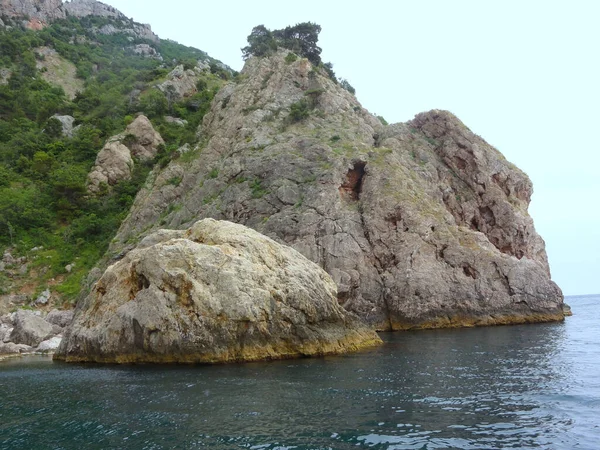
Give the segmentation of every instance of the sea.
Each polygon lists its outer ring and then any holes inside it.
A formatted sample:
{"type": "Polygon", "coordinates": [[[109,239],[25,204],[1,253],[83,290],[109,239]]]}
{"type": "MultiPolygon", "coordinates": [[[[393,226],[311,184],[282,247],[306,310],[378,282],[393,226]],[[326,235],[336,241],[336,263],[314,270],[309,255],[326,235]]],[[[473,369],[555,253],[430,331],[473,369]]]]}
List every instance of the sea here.
{"type": "Polygon", "coordinates": [[[258,450],[327,449],[600,449],[600,295],[568,297],[574,315],[562,323],[389,333],[381,334],[385,344],[378,348],[345,356],[231,365],[155,366],[76,365],[54,362],[49,357],[27,357],[0,362],[0,449],[245,449],[258,450]]]}

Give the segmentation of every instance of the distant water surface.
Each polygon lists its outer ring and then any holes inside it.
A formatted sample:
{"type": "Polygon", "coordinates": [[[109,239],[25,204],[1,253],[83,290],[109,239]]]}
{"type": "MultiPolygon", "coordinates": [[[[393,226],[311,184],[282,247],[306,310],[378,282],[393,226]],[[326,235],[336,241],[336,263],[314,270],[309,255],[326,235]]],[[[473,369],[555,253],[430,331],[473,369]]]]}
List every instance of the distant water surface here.
{"type": "Polygon", "coordinates": [[[232,449],[471,449],[538,448],[547,449],[600,449],[600,296],[568,297],[575,314],[564,323],[470,329],[425,331],[383,334],[385,345],[375,350],[342,357],[221,366],[135,366],[69,365],[35,357],[0,362],[0,449],[187,449],[191,448],[232,449]]]}

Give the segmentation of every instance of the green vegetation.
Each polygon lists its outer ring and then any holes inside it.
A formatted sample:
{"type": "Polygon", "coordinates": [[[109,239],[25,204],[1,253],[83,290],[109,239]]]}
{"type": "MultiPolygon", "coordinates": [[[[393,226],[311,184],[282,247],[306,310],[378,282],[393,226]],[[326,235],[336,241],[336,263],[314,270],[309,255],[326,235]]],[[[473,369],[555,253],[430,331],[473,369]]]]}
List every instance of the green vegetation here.
{"type": "Polygon", "coordinates": [[[348,91],[352,94],[355,95],[356,91],[354,87],[351,86],[349,82],[345,79],[340,79],[339,82],[340,82],[340,86],[348,91]]]}
{"type": "Polygon", "coordinates": [[[242,49],[244,59],[246,59],[251,56],[267,56],[275,52],[279,46],[308,59],[315,65],[319,65],[321,61],[320,55],[322,50],[317,44],[321,27],[315,23],[305,22],[293,26],[289,26],[284,29],[271,31],[263,25],[255,26],[248,38],[248,45],[242,49]]]}
{"type": "Polygon", "coordinates": [[[346,79],[338,80],[334,72],[332,63],[322,63],[321,56],[322,49],[317,45],[320,32],[321,32],[321,26],[315,23],[309,22],[303,22],[286,28],[272,31],[267,28],[263,25],[259,25],[253,28],[247,39],[248,45],[242,49],[242,55],[245,60],[252,56],[261,57],[269,56],[275,53],[279,47],[290,51],[284,61],[288,64],[294,63],[298,56],[308,59],[315,66],[325,71],[331,80],[335,83],[341,83],[342,87],[355,95],[355,90],[346,79]]]}
{"type": "Polygon", "coordinates": [[[290,64],[298,60],[298,58],[296,54],[292,52],[289,52],[285,59],[286,64],[290,64]]]}
{"type": "MultiPolygon", "coordinates": [[[[23,30],[18,26],[0,30],[0,68],[9,70],[11,74],[5,85],[0,84],[0,252],[11,246],[13,254],[26,255],[32,247],[41,246],[45,249],[32,264],[33,270],[40,273],[39,284],[58,276],[60,283],[54,288],[67,299],[73,299],[79,291],[81,281],[87,272],[102,256],[154,164],[164,167],[180,145],[196,142],[195,132],[224,78],[231,78],[231,73],[201,51],[169,41],[151,42],[122,33],[108,36],[94,33],[90,30],[109,23],[122,29],[120,22],[107,18],[89,17],[80,20],[73,18],[57,21],[40,31],[23,30]],[[88,195],[86,189],[87,175],[106,139],[124,130],[139,111],[145,113],[166,142],[154,161],[136,165],[132,178],[97,196],[88,195]],[[83,81],[83,89],[71,101],[61,88],[45,81],[35,64],[45,58],[34,50],[40,47],[52,47],[64,59],[75,65],[77,77],[83,81]],[[197,82],[198,92],[182,101],[155,88],[175,66],[193,67],[200,58],[212,66],[197,82]],[[54,114],[72,115],[78,127],[72,138],[62,136],[62,126],[54,114]],[[135,55],[132,48],[142,43],[151,45],[167,61],[135,55]],[[184,127],[164,121],[164,114],[174,115],[189,122],[184,127]],[[76,261],[75,269],[68,274],[63,267],[76,261]]],[[[174,177],[167,182],[178,186],[182,178],[174,177]]],[[[7,280],[1,280],[0,289],[6,290],[7,280]]]]}
{"type": "Polygon", "coordinates": [[[294,103],[290,107],[289,122],[294,123],[299,122],[307,118],[310,114],[310,107],[309,102],[304,99],[294,103]]]}
{"type": "Polygon", "coordinates": [[[262,185],[262,180],[258,178],[255,178],[250,184],[251,193],[253,198],[261,198],[268,192],[266,188],[262,185]]]}

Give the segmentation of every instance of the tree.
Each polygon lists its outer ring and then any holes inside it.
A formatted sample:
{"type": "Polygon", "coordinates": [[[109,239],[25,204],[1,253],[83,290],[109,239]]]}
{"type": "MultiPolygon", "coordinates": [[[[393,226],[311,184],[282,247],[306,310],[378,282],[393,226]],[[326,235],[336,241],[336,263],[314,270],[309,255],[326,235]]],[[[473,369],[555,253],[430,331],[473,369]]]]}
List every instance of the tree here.
{"type": "Polygon", "coordinates": [[[272,33],[263,25],[258,25],[252,29],[251,33],[247,38],[249,46],[242,48],[243,58],[246,59],[252,56],[259,56],[257,57],[267,56],[277,50],[277,43],[274,38],[272,33]]]}
{"type": "Polygon", "coordinates": [[[166,112],[168,108],[168,102],[164,94],[160,90],[156,89],[152,89],[145,93],[140,96],[140,109],[148,116],[152,117],[156,117],[163,116],[166,112]]]}
{"type": "Polygon", "coordinates": [[[320,55],[322,50],[317,44],[319,35],[321,31],[321,26],[315,23],[309,22],[303,22],[293,26],[289,26],[281,30],[276,30],[272,33],[276,40],[277,44],[298,54],[306,58],[315,65],[319,65],[321,61],[320,55]]]}
{"type": "Polygon", "coordinates": [[[248,38],[249,45],[242,49],[244,60],[251,56],[267,56],[275,52],[278,47],[283,47],[299,55],[308,59],[315,65],[319,65],[321,61],[320,55],[322,50],[317,44],[319,35],[321,31],[321,26],[311,22],[303,22],[293,26],[289,26],[284,29],[276,30],[272,32],[263,25],[255,26],[248,38]]]}
{"type": "Polygon", "coordinates": [[[340,82],[340,86],[354,95],[356,92],[355,88],[352,86],[350,84],[346,79],[341,79],[340,82]]]}

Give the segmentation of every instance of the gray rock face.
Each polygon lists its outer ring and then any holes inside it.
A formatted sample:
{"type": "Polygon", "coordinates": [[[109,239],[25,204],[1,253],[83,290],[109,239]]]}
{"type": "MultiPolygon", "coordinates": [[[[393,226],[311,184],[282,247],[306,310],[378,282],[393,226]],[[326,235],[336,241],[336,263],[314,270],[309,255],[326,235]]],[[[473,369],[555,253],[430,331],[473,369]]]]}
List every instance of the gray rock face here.
{"type": "Polygon", "coordinates": [[[33,351],[33,347],[27,345],[21,344],[15,344],[11,342],[6,343],[0,343],[0,356],[5,355],[16,355],[26,353],[30,353],[33,351]]]}
{"type": "Polygon", "coordinates": [[[90,16],[96,16],[114,18],[116,19],[125,17],[122,13],[115,8],[103,3],[93,0],[74,0],[64,3],[63,8],[68,15],[80,18],[90,16]]]}
{"type": "Polygon", "coordinates": [[[123,133],[110,138],[97,156],[95,165],[88,176],[88,192],[97,193],[103,189],[115,185],[120,181],[130,179],[134,166],[134,159],[144,161],[152,159],[157,154],[159,145],[164,144],[164,140],[155,130],[146,116],[140,115],[129,125],[123,133]]]}
{"type": "Polygon", "coordinates": [[[20,294],[10,294],[6,295],[0,295],[0,314],[5,314],[16,307],[22,306],[29,303],[32,299],[28,295],[20,294]]]}
{"type": "Polygon", "coordinates": [[[175,159],[160,173],[152,174],[149,186],[139,193],[109,252],[116,255],[127,248],[127,241],[156,229],[159,222],[170,228],[185,228],[199,218],[212,217],[244,224],[294,248],[326,270],[338,285],[338,302],[378,329],[396,329],[517,323],[563,319],[561,290],[551,281],[543,242],[527,212],[532,188],[528,177],[447,111],[422,113],[409,123],[384,126],[361,106],[354,96],[336,85],[304,58],[287,65],[284,51],[268,58],[249,58],[238,83],[225,86],[217,95],[200,131],[205,143],[197,158],[175,159]],[[309,117],[296,122],[290,114],[293,104],[303,101],[309,105],[309,117]],[[182,178],[178,186],[166,182],[173,175],[182,178]]]}
{"type": "Polygon", "coordinates": [[[51,117],[56,119],[61,123],[62,127],[62,132],[63,136],[69,137],[73,137],[75,118],[71,116],[67,115],[55,115],[51,117]]]}
{"type": "Polygon", "coordinates": [[[174,100],[178,100],[191,95],[197,92],[196,84],[202,71],[201,67],[196,67],[195,70],[185,70],[183,65],[179,65],[168,74],[166,81],[157,86],[161,91],[167,95],[172,95],[174,100]]]}
{"type": "Polygon", "coordinates": [[[339,353],[380,343],[378,336],[337,304],[335,284],[325,272],[295,251],[241,225],[205,219],[184,231],[162,230],[148,236],[121,260],[108,268],[85,300],[79,303],[73,320],[55,357],[62,360],[128,363],[133,362],[202,362],[209,363],[259,360],[339,353]]]}
{"type": "Polygon", "coordinates": [[[137,55],[142,56],[149,58],[153,58],[157,59],[161,61],[163,60],[162,56],[157,52],[155,48],[147,44],[138,44],[132,47],[132,52],[137,55]]]}
{"type": "Polygon", "coordinates": [[[62,7],[62,0],[0,0],[0,12],[7,17],[12,18],[19,18],[27,16],[31,19],[36,19],[44,21],[48,21],[56,19],[65,19],[65,13],[62,7]]]}
{"type": "Polygon", "coordinates": [[[39,295],[35,302],[36,305],[47,305],[51,297],[51,293],[49,289],[46,289],[39,295]]]}
{"type": "Polygon", "coordinates": [[[69,16],[80,18],[91,16],[107,17],[118,20],[118,28],[112,25],[97,31],[100,33],[107,34],[124,33],[156,42],[160,41],[158,36],[153,33],[149,25],[132,22],[123,14],[115,8],[101,2],[93,0],[72,0],[65,3],[61,0],[0,0],[0,14],[12,19],[29,18],[30,22],[28,26],[35,29],[41,29],[47,23],[59,19],[63,19],[69,16]]]}
{"type": "Polygon", "coordinates": [[[38,353],[53,353],[58,349],[60,345],[62,340],[62,336],[56,336],[51,338],[40,343],[35,350],[38,353]]]}
{"type": "Polygon", "coordinates": [[[0,68],[0,85],[7,85],[10,78],[12,74],[12,71],[8,69],[4,68],[0,68]]]}
{"type": "Polygon", "coordinates": [[[74,312],[71,310],[52,310],[45,318],[46,322],[63,328],[67,327],[72,321],[74,312]]]}
{"type": "Polygon", "coordinates": [[[45,340],[53,335],[53,329],[52,325],[30,311],[20,310],[15,313],[14,320],[14,328],[10,336],[10,341],[16,344],[24,344],[30,346],[35,347],[45,340]]]}

